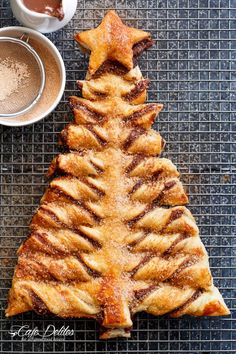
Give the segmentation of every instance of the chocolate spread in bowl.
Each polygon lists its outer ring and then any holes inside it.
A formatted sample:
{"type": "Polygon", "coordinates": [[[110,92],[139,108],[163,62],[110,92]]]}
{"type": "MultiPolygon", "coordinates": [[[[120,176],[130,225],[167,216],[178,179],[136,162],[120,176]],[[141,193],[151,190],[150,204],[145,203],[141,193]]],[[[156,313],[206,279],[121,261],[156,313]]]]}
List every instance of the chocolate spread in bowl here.
{"type": "Polygon", "coordinates": [[[33,11],[40,13],[46,14],[53,17],[57,17],[60,21],[64,19],[64,13],[62,4],[62,0],[23,0],[24,5],[30,10],[33,11]]]}

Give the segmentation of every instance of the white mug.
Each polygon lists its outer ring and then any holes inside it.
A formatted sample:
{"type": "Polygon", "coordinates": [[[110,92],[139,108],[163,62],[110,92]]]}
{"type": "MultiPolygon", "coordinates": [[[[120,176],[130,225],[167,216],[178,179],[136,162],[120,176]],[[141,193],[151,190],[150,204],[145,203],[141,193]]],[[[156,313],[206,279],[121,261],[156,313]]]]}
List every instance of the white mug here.
{"type": "Polygon", "coordinates": [[[14,15],[19,22],[25,26],[39,31],[43,33],[47,33],[56,31],[63,27],[71,20],[74,15],[76,11],[77,5],[78,0],[62,0],[62,4],[65,16],[64,16],[63,20],[59,21],[58,18],[49,15],[36,12],[29,9],[25,6],[23,0],[10,0],[11,7],[14,15]]]}

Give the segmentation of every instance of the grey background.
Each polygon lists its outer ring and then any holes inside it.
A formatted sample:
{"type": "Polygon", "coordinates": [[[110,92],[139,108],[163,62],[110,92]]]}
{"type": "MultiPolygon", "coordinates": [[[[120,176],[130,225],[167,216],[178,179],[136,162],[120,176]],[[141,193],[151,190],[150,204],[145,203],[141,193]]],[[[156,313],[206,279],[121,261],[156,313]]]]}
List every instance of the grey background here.
{"type": "MultiPolygon", "coordinates": [[[[236,353],[235,288],[236,265],[235,250],[235,156],[236,60],[236,0],[134,0],[80,1],[76,16],[64,29],[47,36],[56,44],[64,59],[67,71],[67,82],[65,94],[55,112],[39,123],[28,127],[18,128],[0,127],[1,141],[0,154],[0,223],[1,227],[0,250],[1,319],[0,324],[1,342],[0,353],[33,353],[40,352],[53,353],[189,353],[193,354],[226,353],[236,353]],[[143,74],[150,79],[149,100],[164,103],[164,111],[159,115],[155,128],[159,130],[167,141],[164,156],[172,159],[182,173],[182,179],[190,194],[190,208],[197,220],[203,240],[210,257],[210,263],[216,286],[220,289],[233,315],[226,318],[184,318],[180,319],[156,318],[142,313],[136,317],[131,340],[119,339],[106,342],[98,340],[98,325],[92,320],[62,320],[50,317],[41,317],[31,313],[24,314],[9,320],[5,319],[3,310],[6,304],[6,298],[16,260],[16,249],[28,234],[28,225],[47,183],[44,175],[51,160],[59,150],[57,145],[58,133],[72,117],[66,100],[70,94],[76,94],[75,80],[84,78],[88,60],[81,54],[73,40],[75,30],[88,29],[98,24],[104,13],[108,8],[115,8],[128,24],[150,31],[157,42],[140,61],[143,74]],[[36,326],[42,331],[51,323],[58,328],[69,325],[75,332],[74,336],[51,342],[22,340],[18,337],[12,340],[8,332],[12,324],[36,326]]],[[[0,0],[0,27],[17,24],[12,15],[8,1],[0,0]]]]}

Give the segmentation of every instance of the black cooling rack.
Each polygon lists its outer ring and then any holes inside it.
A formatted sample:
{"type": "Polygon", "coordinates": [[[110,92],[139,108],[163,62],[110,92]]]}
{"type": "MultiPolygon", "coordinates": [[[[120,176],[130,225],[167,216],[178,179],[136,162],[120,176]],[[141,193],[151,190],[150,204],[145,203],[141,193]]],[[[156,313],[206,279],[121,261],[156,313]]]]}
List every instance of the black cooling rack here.
{"type": "MultiPolygon", "coordinates": [[[[55,112],[39,123],[27,127],[17,128],[0,127],[1,138],[0,153],[0,223],[1,227],[0,250],[1,319],[0,323],[1,353],[126,353],[187,353],[191,354],[236,353],[235,287],[236,267],[235,237],[236,225],[235,211],[236,123],[235,115],[236,107],[236,0],[117,0],[89,1],[79,0],[77,13],[72,21],[62,30],[47,36],[56,44],[62,55],[67,69],[67,84],[64,96],[55,112]],[[7,295],[16,261],[16,249],[29,233],[27,227],[47,184],[45,173],[51,160],[58,152],[57,139],[60,131],[70,119],[67,97],[76,93],[75,80],[84,78],[88,60],[81,54],[73,40],[75,30],[88,29],[98,24],[108,8],[115,8],[128,24],[150,31],[157,41],[155,46],[142,57],[141,68],[145,76],[151,79],[148,100],[164,103],[164,111],[159,115],[156,127],[167,141],[164,155],[176,163],[182,174],[182,179],[190,193],[190,208],[197,220],[203,240],[210,257],[210,263],[216,286],[220,289],[233,315],[226,318],[184,318],[180,319],[156,318],[142,313],[136,317],[131,339],[119,339],[106,342],[98,340],[98,327],[94,320],[62,320],[50,317],[41,317],[29,312],[8,320],[3,316],[7,295]],[[39,333],[43,333],[48,325],[54,325],[57,329],[64,325],[74,330],[74,335],[45,340],[36,336],[31,339],[10,336],[9,331],[12,325],[25,326],[39,329],[39,333]]],[[[8,1],[0,0],[0,27],[18,24],[13,18],[8,1]]]]}

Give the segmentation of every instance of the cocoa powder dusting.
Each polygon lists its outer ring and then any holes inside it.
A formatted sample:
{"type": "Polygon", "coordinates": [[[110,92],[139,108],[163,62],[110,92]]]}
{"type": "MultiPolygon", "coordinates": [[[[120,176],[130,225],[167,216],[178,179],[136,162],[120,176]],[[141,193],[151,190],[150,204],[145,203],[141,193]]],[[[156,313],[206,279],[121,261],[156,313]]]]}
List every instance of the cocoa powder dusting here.
{"type": "MultiPolygon", "coordinates": [[[[50,108],[55,101],[57,97],[60,90],[61,84],[61,75],[60,70],[54,57],[50,50],[41,44],[37,40],[31,39],[30,40],[29,44],[33,47],[40,57],[44,65],[45,69],[46,78],[44,91],[38,103],[28,112],[15,118],[11,118],[11,121],[26,121],[42,115],[50,108]]],[[[3,119],[8,119],[7,117],[3,119]]]]}
{"type": "Polygon", "coordinates": [[[29,75],[28,66],[24,63],[23,63],[18,60],[14,59],[7,57],[9,58],[4,59],[0,64],[0,101],[4,100],[13,93],[18,92],[20,87],[22,87],[22,85],[26,85],[30,84],[28,79],[29,75]]]}

